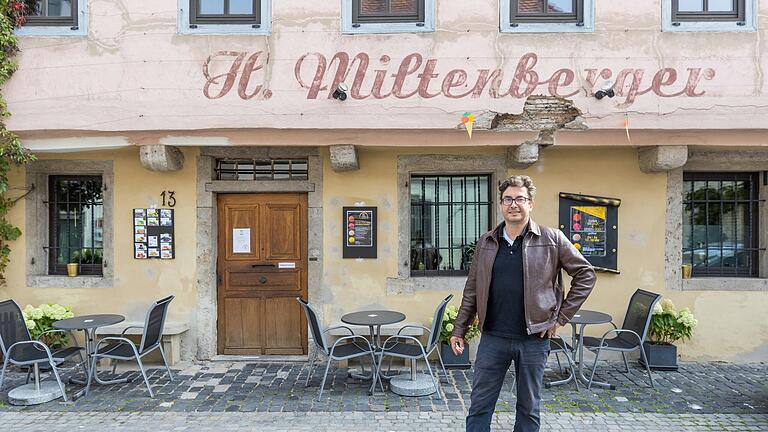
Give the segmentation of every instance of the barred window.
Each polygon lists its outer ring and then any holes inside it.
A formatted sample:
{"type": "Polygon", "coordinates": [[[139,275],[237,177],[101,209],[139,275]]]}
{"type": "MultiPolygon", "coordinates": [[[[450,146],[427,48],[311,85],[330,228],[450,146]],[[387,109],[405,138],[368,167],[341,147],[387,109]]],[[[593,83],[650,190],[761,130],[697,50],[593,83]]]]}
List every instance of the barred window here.
{"type": "Polygon", "coordinates": [[[260,26],[261,16],[261,0],[190,0],[190,25],[205,24],[252,24],[256,27],[260,26]]]}
{"type": "Polygon", "coordinates": [[[34,10],[28,12],[26,25],[31,26],[47,26],[78,27],[78,0],[37,0],[34,10]]]}
{"type": "Polygon", "coordinates": [[[474,255],[476,240],[491,228],[493,203],[490,187],[490,175],[411,175],[410,180],[411,212],[411,229],[410,268],[411,276],[439,276],[466,275],[474,255]]]}
{"type": "Polygon", "coordinates": [[[353,0],[353,14],[352,18],[353,26],[358,26],[365,23],[405,23],[414,22],[423,23],[425,19],[425,0],[353,0]]]}
{"type": "Polygon", "coordinates": [[[745,19],[745,0],[672,0],[672,19],[673,23],[683,21],[734,21],[743,22],[745,19]]]}
{"type": "Polygon", "coordinates": [[[217,161],[216,168],[216,180],[223,180],[308,180],[308,161],[305,159],[268,159],[264,160],[244,159],[222,159],[217,161]]]}
{"type": "Polygon", "coordinates": [[[102,176],[49,176],[49,275],[67,275],[67,263],[79,263],[78,273],[82,275],[102,275],[104,220],[102,176]]]}
{"type": "Polygon", "coordinates": [[[683,203],[683,264],[692,265],[692,275],[700,277],[715,276],[758,277],[759,230],[758,199],[758,177],[756,173],[723,173],[685,172],[684,176],[683,203]]]}
{"type": "Polygon", "coordinates": [[[513,27],[521,23],[583,23],[584,19],[584,0],[510,0],[510,21],[513,27]]]}

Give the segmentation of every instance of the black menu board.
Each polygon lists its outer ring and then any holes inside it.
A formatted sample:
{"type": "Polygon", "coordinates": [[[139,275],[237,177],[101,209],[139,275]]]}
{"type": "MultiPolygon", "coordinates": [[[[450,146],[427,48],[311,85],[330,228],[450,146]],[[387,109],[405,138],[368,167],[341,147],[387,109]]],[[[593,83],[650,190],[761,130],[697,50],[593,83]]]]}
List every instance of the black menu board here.
{"type": "Polygon", "coordinates": [[[174,209],[147,208],[134,208],[133,215],[134,259],[175,259],[174,209]]]}
{"type": "Polygon", "coordinates": [[[622,200],[618,199],[568,193],[559,193],[559,215],[560,229],[574,246],[594,267],[596,271],[601,271],[618,273],[617,260],[618,208],[622,200]]]}
{"type": "Polygon", "coordinates": [[[343,224],[344,228],[343,253],[343,258],[377,258],[377,207],[343,207],[343,224]]]}

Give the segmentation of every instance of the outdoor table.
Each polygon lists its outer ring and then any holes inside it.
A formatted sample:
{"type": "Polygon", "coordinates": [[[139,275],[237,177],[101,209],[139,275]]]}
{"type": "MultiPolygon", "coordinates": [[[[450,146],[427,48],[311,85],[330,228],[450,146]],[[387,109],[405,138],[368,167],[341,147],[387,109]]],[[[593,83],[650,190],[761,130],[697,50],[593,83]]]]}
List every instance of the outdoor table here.
{"type": "MultiPolygon", "coordinates": [[[[406,316],[400,312],[385,310],[369,310],[350,313],[341,317],[341,321],[347,324],[363,326],[368,326],[370,333],[372,347],[375,353],[379,353],[381,350],[380,339],[381,325],[393,324],[404,321],[406,316]]],[[[377,362],[373,363],[371,379],[377,374],[381,375],[377,367],[377,362]]],[[[372,384],[371,393],[375,390],[372,384]]]]}
{"type": "MultiPolygon", "coordinates": [[[[572,344],[574,349],[578,350],[578,358],[576,376],[572,375],[569,379],[555,383],[549,385],[558,385],[567,383],[574,379],[580,379],[584,384],[588,384],[589,379],[584,376],[582,367],[583,361],[583,353],[584,349],[583,344],[584,330],[587,325],[592,325],[603,324],[612,322],[612,316],[605,313],[589,310],[579,310],[574,316],[570,323],[572,327],[572,344]],[[578,334],[578,344],[575,342],[578,334]],[[580,326],[578,330],[576,329],[576,325],[580,326]]],[[[607,387],[611,389],[615,389],[615,385],[603,382],[593,381],[592,385],[607,387]]]]}
{"type": "MultiPolygon", "coordinates": [[[[95,337],[95,332],[97,328],[111,325],[119,323],[125,320],[125,316],[112,314],[96,314],[94,315],[78,316],[53,322],[52,326],[57,329],[66,330],[82,330],[85,334],[85,349],[87,356],[85,368],[89,375],[91,374],[91,363],[90,359],[95,352],[98,342],[95,337]]],[[[108,384],[120,382],[126,382],[128,378],[106,381],[100,380],[96,374],[93,374],[96,381],[101,384],[108,384]]],[[[84,393],[85,389],[81,389],[73,398],[79,397],[84,393]]],[[[83,384],[87,383],[88,375],[82,383],[75,381],[76,383],[83,384]]]]}

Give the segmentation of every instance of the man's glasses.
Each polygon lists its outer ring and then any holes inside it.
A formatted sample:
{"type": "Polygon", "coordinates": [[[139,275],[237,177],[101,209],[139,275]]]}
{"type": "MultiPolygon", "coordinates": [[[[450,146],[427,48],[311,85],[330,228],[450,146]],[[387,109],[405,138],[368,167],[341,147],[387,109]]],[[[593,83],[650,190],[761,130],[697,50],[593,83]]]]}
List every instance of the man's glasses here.
{"type": "Polygon", "coordinates": [[[531,200],[532,199],[525,197],[521,196],[513,197],[515,198],[508,196],[504,196],[501,200],[501,204],[508,206],[512,204],[513,202],[517,204],[518,205],[524,205],[526,202],[531,200]]]}

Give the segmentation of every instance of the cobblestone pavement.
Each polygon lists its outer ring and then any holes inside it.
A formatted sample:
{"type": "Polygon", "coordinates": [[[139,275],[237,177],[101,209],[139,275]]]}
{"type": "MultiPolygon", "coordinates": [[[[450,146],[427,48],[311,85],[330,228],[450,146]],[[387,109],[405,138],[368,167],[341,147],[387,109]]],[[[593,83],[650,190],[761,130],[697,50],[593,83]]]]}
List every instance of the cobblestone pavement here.
{"type": "MultiPolygon", "coordinates": [[[[124,371],[118,375],[133,378],[133,382],[113,385],[95,385],[90,395],[73,402],[57,401],[30,407],[7,406],[7,390],[23,383],[24,376],[18,372],[10,374],[0,397],[0,424],[28,425],[21,430],[37,430],[26,419],[35,419],[41,424],[71,424],[95,430],[113,424],[112,430],[140,430],[152,424],[169,422],[166,430],[229,428],[259,425],[258,430],[430,430],[431,424],[463,430],[464,416],[469,404],[471,371],[452,370],[442,384],[443,400],[435,396],[412,398],[398,396],[390,392],[368,395],[369,382],[348,377],[347,369],[331,368],[322,401],[317,400],[324,365],[316,365],[309,387],[303,386],[309,369],[302,363],[242,363],[208,362],[185,365],[176,371],[177,380],[169,381],[163,369],[151,368],[149,374],[156,396],[151,400],[138,372],[124,371]]],[[[635,431],[668,430],[768,430],[768,364],[683,363],[678,372],[653,372],[657,388],[651,389],[643,369],[630,364],[630,373],[623,373],[623,363],[610,362],[598,365],[597,377],[617,384],[616,390],[582,388],[577,392],[572,384],[542,391],[543,430],[618,430],[630,427],[635,431]]],[[[515,399],[509,378],[497,403],[496,429],[502,430],[513,423],[515,399]]],[[[551,364],[544,377],[548,381],[560,378],[556,364],[551,364]]],[[[79,385],[69,384],[68,392],[78,391],[79,385]]]]}
{"type": "MultiPolygon", "coordinates": [[[[6,412],[0,414],[0,422],[10,430],[30,432],[49,432],[53,430],[76,430],[120,432],[127,431],[204,431],[323,432],[411,431],[428,432],[464,431],[464,414],[443,412],[404,413],[368,413],[362,412],[340,413],[162,413],[44,413],[6,412]]],[[[604,431],[608,432],[629,431],[636,432],[763,431],[768,430],[768,415],[644,414],[626,413],[598,414],[542,413],[542,431],[604,431]]],[[[514,413],[497,413],[491,426],[493,431],[512,431],[514,413]]]]}

